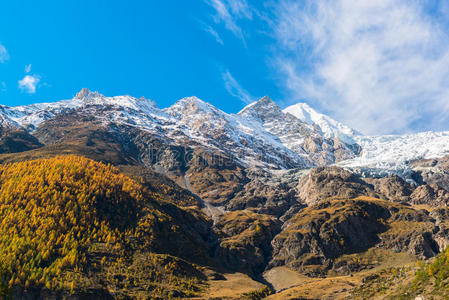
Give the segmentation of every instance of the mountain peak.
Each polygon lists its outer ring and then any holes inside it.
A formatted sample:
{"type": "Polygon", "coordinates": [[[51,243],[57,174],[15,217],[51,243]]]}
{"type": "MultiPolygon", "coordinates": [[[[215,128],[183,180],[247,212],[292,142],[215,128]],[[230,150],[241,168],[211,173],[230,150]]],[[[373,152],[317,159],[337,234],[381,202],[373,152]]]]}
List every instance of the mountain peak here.
{"type": "Polygon", "coordinates": [[[87,88],[83,88],[76,94],[75,98],[82,100],[89,100],[94,98],[103,97],[103,95],[99,94],[97,91],[93,92],[91,91],[87,88]]]}
{"type": "Polygon", "coordinates": [[[266,95],[251,104],[245,107],[251,107],[268,108],[278,108],[280,109],[278,105],[267,95],[266,95]]]}
{"type": "Polygon", "coordinates": [[[267,95],[264,96],[258,100],[257,101],[258,103],[265,104],[275,104],[273,100],[267,95]]]}
{"type": "Polygon", "coordinates": [[[246,116],[251,116],[259,119],[264,120],[268,117],[271,117],[275,115],[283,115],[282,111],[278,105],[268,96],[264,96],[258,100],[248,105],[241,110],[237,115],[246,116]]]}
{"type": "Polygon", "coordinates": [[[226,115],[227,114],[215,107],[211,104],[204,101],[195,96],[189,96],[191,97],[186,97],[179,100],[171,106],[163,110],[170,115],[179,117],[193,115],[201,113],[202,114],[226,115]]]}
{"type": "Polygon", "coordinates": [[[215,108],[215,107],[208,103],[195,96],[189,96],[191,97],[186,97],[179,100],[171,107],[179,107],[186,110],[190,110],[199,111],[199,110],[204,111],[208,111],[215,108]]]}
{"type": "Polygon", "coordinates": [[[283,112],[290,114],[302,121],[308,124],[316,124],[321,130],[324,134],[326,138],[334,138],[336,137],[348,144],[352,144],[356,142],[352,139],[356,135],[361,135],[357,131],[337,121],[326,115],[319,113],[306,103],[299,102],[284,109],[283,112]]]}
{"type": "Polygon", "coordinates": [[[313,120],[312,115],[314,116],[318,116],[322,115],[317,112],[306,103],[304,102],[300,102],[293,105],[289,106],[283,110],[286,113],[288,113],[309,124],[313,123],[313,120]]]}
{"type": "Polygon", "coordinates": [[[181,99],[178,101],[177,102],[193,103],[201,105],[209,105],[208,103],[195,96],[188,96],[190,97],[185,97],[181,99]]]}

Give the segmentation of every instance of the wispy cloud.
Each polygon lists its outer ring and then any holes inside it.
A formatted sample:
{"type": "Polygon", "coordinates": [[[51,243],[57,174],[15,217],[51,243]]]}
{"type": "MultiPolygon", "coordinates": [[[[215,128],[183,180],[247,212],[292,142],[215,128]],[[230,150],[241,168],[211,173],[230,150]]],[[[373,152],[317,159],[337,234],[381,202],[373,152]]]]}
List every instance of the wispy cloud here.
{"type": "Polygon", "coordinates": [[[29,64],[25,66],[25,73],[30,73],[32,65],[33,64],[29,64]]]}
{"type": "Polygon", "coordinates": [[[6,92],[7,90],[7,86],[6,82],[2,81],[0,84],[0,91],[2,92],[6,92]]]}
{"type": "Polygon", "coordinates": [[[227,4],[230,9],[231,12],[239,18],[241,18],[252,19],[253,15],[253,10],[248,4],[246,0],[227,0],[227,4]]]}
{"type": "Polygon", "coordinates": [[[426,12],[425,1],[389,0],[370,1],[334,0],[321,0],[305,2],[282,0],[275,5],[273,28],[275,40],[275,65],[285,77],[284,83],[293,98],[302,98],[307,97],[339,119],[368,134],[389,133],[412,131],[449,129],[449,37],[438,19],[431,16],[426,12]]]}
{"type": "Polygon", "coordinates": [[[36,92],[36,88],[38,84],[40,81],[40,77],[37,75],[26,75],[24,78],[18,81],[18,85],[20,89],[24,92],[28,93],[33,94],[36,92]]]}
{"type": "Polygon", "coordinates": [[[222,45],[224,45],[224,43],[222,39],[216,30],[211,26],[205,23],[201,22],[201,25],[204,31],[208,33],[214,38],[216,42],[222,45]]]}
{"type": "Polygon", "coordinates": [[[220,23],[224,24],[225,28],[233,33],[236,37],[240,39],[246,48],[246,40],[242,28],[238,24],[238,19],[252,19],[252,11],[246,0],[206,0],[206,3],[210,5],[215,11],[214,20],[217,24],[220,23]]]}
{"type": "Polygon", "coordinates": [[[9,55],[7,50],[4,45],[0,44],[0,63],[4,63],[5,62],[9,59],[9,55]]]}
{"type": "Polygon", "coordinates": [[[254,101],[255,99],[248,91],[241,87],[239,83],[237,81],[228,70],[227,70],[222,73],[222,77],[224,82],[225,87],[229,94],[239,99],[243,102],[247,104],[248,104],[254,101]]]}

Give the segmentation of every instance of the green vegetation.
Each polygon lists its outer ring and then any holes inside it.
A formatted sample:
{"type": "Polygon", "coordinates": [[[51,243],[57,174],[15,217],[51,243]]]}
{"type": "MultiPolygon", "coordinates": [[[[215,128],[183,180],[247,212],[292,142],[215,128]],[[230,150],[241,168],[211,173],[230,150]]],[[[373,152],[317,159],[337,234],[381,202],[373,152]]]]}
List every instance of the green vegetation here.
{"type": "Polygon", "coordinates": [[[105,273],[105,280],[109,288],[117,298],[125,298],[130,296],[137,299],[145,299],[150,296],[156,298],[169,299],[181,297],[189,297],[198,296],[198,294],[206,289],[206,277],[202,272],[202,268],[198,267],[178,258],[169,255],[155,254],[144,254],[138,253],[133,256],[132,262],[128,264],[118,261],[103,261],[103,269],[105,273]]]}
{"type": "Polygon", "coordinates": [[[440,296],[449,297],[449,247],[438,255],[430,262],[420,262],[418,265],[418,269],[415,274],[415,277],[411,286],[412,289],[417,292],[426,292],[430,294],[436,294],[440,296]]]}
{"type": "Polygon", "coordinates": [[[246,293],[244,293],[242,298],[245,299],[254,300],[258,300],[263,299],[270,295],[271,293],[270,289],[268,287],[264,287],[264,288],[252,292],[246,293]]]}
{"type": "Polygon", "coordinates": [[[401,284],[406,281],[412,272],[410,267],[402,266],[404,267],[390,267],[382,269],[363,278],[362,283],[352,291],[352,299],[372,299],[378,297],[389,299],[410,299],[411,295],[407,290],[403,290],[395,296],[393,291],[396,291],[401,284]]]}

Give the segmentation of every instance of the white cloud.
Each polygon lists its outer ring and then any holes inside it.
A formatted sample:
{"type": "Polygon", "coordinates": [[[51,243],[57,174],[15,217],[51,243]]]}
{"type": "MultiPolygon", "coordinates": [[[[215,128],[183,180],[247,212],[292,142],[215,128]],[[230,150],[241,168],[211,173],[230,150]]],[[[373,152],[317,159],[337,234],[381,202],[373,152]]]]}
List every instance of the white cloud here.
{"type": "Polygon", "coordinates": [[[246,48],[246,41],[242,29],[238,24],[237,20],[242,19],[252,19],[252,11],[246,0],[206,0],[206,3],[210,5],[215,10],[215,14],[214,19],[216,23],[223,23],[226,29],[232,32],[235,36],[241,40],[246,48]]]}
{"type": "Polygon", "coordinates": [[[23,91],[27,93],[34,94],[36,91],[36,87],[38,84],[40,80],[40,77],[36,75],[26,75],[24,78],[18,81],[19,88],[23,91]]]}
{"type": "Polygon", "coordinates": [[[2,92],[6,92],[7,90],[7,86],[6,82],[2,81],[0,84],[1,86],[0,91],[2,92]]]}
{"type": "Polygon", "coordinates": [[[32,64],[29,64],[25,66],[25,73],[29,73],[31,70],[32,64]]]}
{"type": "Polygon", "coordinates": [[[252,9],[248,4],[246,0],[228,0],[227,3],[228,7],[229,7],[231,12],[239,18],[253,19],[252,18],[253,14],[253,10],[252,9]]]}
{"type": "Polygon", "coordinates": [[[5,45],[0,44],[0,63],[4,63],[5,62],[9,59],[9,55],[5,47],[3,46],[5,45]]]}
{"type": "Polygon", "coordinates": [[[274,64],[285,77],[285,86],[296,99],[307,97],[338,119],[368,134],[391,133],[412,131],[449,129],[449,37],[438,20],[425,12],[425,1],[389,0],[357,0],[323,0],[304,2],[282,0],[276,5],[273,29],[276,46],[274,64]]]}
{"type": "Polygon", "coordinates": [[[224,72],[223,71],[222,76],[226,89],[228,93],[235,97],[240,99],[244,103],[248,104],[254,101],[256,99],[250,93],[240,86],[240,85],[228,70],[224,72]]]}
{"type": "Polygon", "coordinates": [[[202,23],[202,27],[204,31],[210,34],[216,41],[218,43],[222,45],[224,45],[224,43],[222,39],[216,30],[211,26],[204,23],[202,23]]]}

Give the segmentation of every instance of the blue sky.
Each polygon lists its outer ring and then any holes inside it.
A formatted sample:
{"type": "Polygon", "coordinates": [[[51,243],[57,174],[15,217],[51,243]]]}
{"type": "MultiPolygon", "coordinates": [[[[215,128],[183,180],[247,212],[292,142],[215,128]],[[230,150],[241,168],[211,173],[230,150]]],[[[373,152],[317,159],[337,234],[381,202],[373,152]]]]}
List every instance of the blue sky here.
{"type": "Polygon", "coordinates": [[[236,112],[244,105],[244,101],[229,94],[223,80],[223,74],[229,72],[241,84],[258,95],[270,94],[275,98],[279,97],[279,92],[266,61],[267,36],[255,31],[245,35],[246,46],[231,32],[224,31],[220,33],[223,44],[217,43],[214,37],[205,30],[206,26],[217,26],[217,31],[221,27],[213,21],[214,8],[203,1],[111,1],[10,1],[0,12],[0,42],[7,50],[9,59],[0,66],[0,80],[6,84],[6,91],[0,92],[0,104],[13,105],[69,98],[84,86],[110,96],[128,94],[138,97],[143,96],[156,100],[159,106],[164,107],[183,97],[195,95],[208,101],[229,112],[236,112]],[[30,76],[36,74],[40,80],[34,92],[28,89],[20,90],[17,81],[25,76],[25,66],[31,65],[30,76]]]}
{"type": "Polygon", "coordinates": [[[449,130],[449,6],[446,1],[381,0],[375,1],[326,0],[308,1],[275,0],[259,1],[231,0],[153,1],[79,1],[7,1],[0,12],[0,104],[17,105],[71,98],[84,86],[108,96],[127,94],[137,97],[143,96],[156,101],[159,107],[166,107],[183,97],[195,95],[227,112],[238,112],[245,104],[267,94],[283,107],[301,101],[367,134],[401,133],[429,130],[449,130]]]}

